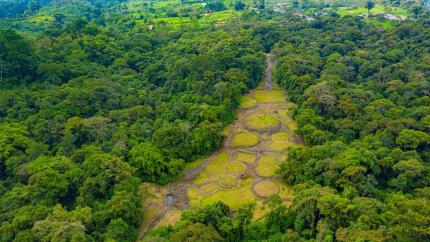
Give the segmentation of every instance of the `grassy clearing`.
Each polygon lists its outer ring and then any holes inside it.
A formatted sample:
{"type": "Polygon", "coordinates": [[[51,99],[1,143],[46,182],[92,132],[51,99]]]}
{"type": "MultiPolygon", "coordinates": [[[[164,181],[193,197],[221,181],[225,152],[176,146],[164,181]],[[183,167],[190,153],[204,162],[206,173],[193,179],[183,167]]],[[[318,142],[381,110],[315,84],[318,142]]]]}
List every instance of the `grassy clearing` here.
{"type": "Polygon", "coordinates": [[[228,155],[226,152],[222,152],[208,164],[206,168],[206,172],[213,175],[218,175],[226,173],[224,168],[227,163],[229,159],[228,155]]]}
{"type": "Polygon", "coordinates": [[[289,115],[288,110],[281,110],[278,112],[282,122],[288,129],[292,131],[296,131],[297,129],[297,125],[294,119],[289,115]]]}
{"type": "Polygon", "coordinates": [[[239,147],[250,147],[258,144],[259,140],[258,136],[256,134],[249,132],[243,132],[241,133],[237,133],[234,137],[231,143],[231,146],[236,148],[239,147]]]}
{"type": "Polygon", "coordinates": [[[260,200],[261,201],[257,201],[256,204],[255,208],[253,212],[253,219],[255,220],[259,220],[265,217],[265,216],[269,210],[267,206],[265,206],[264,202],[260,200]]]}
{"type": "Polygon", "coordinates": [[[279,122],[276,117],[272,115],[262,114],[254,114],[256,115],[251,115],[246,118],[246,124],[248,128],[256,130],[264,130],[271,127],[276,127],[279,123],[279,122]]]}
{"type": "Polygon", "coordinates": [[[255,197],[251,189],[253,181],[252,179],[241,180],[240,185],[230,189],[223,189],[209,195],[203,194],[196,188],[192,188],[187,191],[187,194],[191,205],[198,207],[208,205],[218,201],[222,201],[234,209],[244,205],[255,200],[255,197]],[[240,196],[237,195],[240,194],[240,196]]]}
{"type": "Polygon", "coordinates": [[[284,101],[284,98],[281,90],[255,90],[254,94],[254,98],[259,102],[263,102],[261,103],[268,102],[280,102],[284,101]]]}
{"type": "Polygon", "coordinates": [[[206,193],[210,193],[214,192],[218,190],[218,187],[216,183],[207,183],[209,184],[205,184],[199,187],[201,193],[206,194],[206,193]]]}
{"type": "Polygon", "coordinates": [[[49,24],[53,22],[54,21],[54,17],[45,15],[38,15],[40,16],[36,16],[30,19],[29,22],[36,24],[49,24]]]}
{"type": "Polygon", "coordinates": [[[215,178],[213,177],[209,177],[207,173],[203,171],[204,172],[202,172],[194,179],[193,183],[196,185],[197,185],[209,182],[215,181],[215,178]]]}
{"type": "Polygon", "coordinates": [[[236,156],[236,160],[240,161],[241,162],[250,163],[254,163],[256,160],[256,154],[247,153],[239,152],[236,156]]]}
{"type": "Polygon", "coordinates": [[[244,109],[248,109],[253,108],[257,106],[257,101],[251,97],[247,95],[246,95],[241,98],[241,99],[239,108],[244,109]]]}
{"type": "Polygon", "coordinates": [[[146,207],[145,210],[143,218],[143,223],[142,221],[141,227],[145,227],[149,225],[153,219],[154,218],[160,213],[160,208],[156,207],[146,207]]]}
{"type": "Polygon", "coordinates": [[[272,142],[269,144],[271,150],[276,151],[284,151],[289,147],[295,144],[289,141],[290,137],[290,135],[286,132],[278,132],[280,133],[273,134],[271,137],[272,142]]]}
{"type": "Polygon", "coordinates": [[[227,163],[225,166],[225,172],[228,173],[235,174],[239,174],[244,172],[246,168],[244,164],[238,161],[234,161],[227,163]]]}
{"type": "Polygon", "coordinates": [[[290,137],[289,133],[285,132],[280,132],[276,133],[272,135],[271,136],[272,141],[276,142],[277,141],[284,141],[289,139],[290,137]]]}
{"type": "Polygon", "coordinates": [[[177,209],[169,211],[164,215],[164,216],[157,224],[154,228],[158,228],[162,226],[174,225],[176,222],[180,220],[182,211],[177,209]]]}
{"type": "Polygon", "coordinates": [[[275,175],[277,170],[278,170],[280,163],[275,157],[271,156],[262,156],[258,162],[258,166],[257,166],[256,170],[259,175],[263,177],[271,177],[275,175]]]}
{"type": "Polygon", "coordinates": [[[393,22],[388,20],[371,19],[367,22],[370,22],[374,24],[375,26],[379,26],[385,29],[389,29],[393,27],[393,22]]]}
{"type": "Polygon", "coordinates": [[[251,189],[253,181],[252,179],[247,179],[241,181],[240,185],[232,189],[224,190],[214,193],[201,199],[201,206],[211,204],[217,201],[222,201],[234,209],[244,205],[255,200],[255,197],[251,189]]]}
{"type": "Polygon", "coordinates": [[[225,174],[225,167],[229,160],[228,154],[225,152],[221,152],[223,153],[218,154],[207,166],[204,171],[203,171],[194,179],[193,183],[196,185],[205,184],[203,183],[213,182],[217,180],[216,175],[220,175],[225,174]]]}
{"type": "MultiPolygon", "coordinates": [[[[374,8],[372,9],[371,9],[370,13],[374,15],[379,14],[390,13],[399,16],[408,16],[409,14],[406,10],[399,7],[389,7],[387,8],[380,4],[376,4],[374,8]]],[[[355,15],[353,16],[360,15],[364,15],[368,13],[367,9],[363,7],[359,8],[355,8],[341,7],[342,8],[338,8],[337,12],[341,17],[349,15],[355,15]]]]}
{"type": "Polygon", "coordinates": [[[143,205],[142,203],[142,205],[145,209],[145,211],[141,227],[145,227],[149,225],[154,217],[155,217],[159,214],[164,203],[164,200],[166,192],[164,188],[158,185],[153,184],[149,183],[143,183],[140,187],[140,191],[142,198],[143,205]]]}
{"type": "Polygon", "coordinates": [[[289,141],[277,141],[275,142],[271,142],[270,147],[271,150],[274,151],[285,151],[290,147],[294,145],[295,144],[289,141]]]}
{"type": "Polygon", "coordinates": [[[229,175],[218,176],[218,183],[220,187],[225,188],[231,188],[237,185],[238,181],[238,180],[235,176],[229,175]]]}
{"type": "Polygon", "coordinates": [[[161,190],[165,190],[161,187],[159,186],[154,184],[145,182],[140,186],[140,190],[141,192],[145,197],[145,202],[146,204],[150,204],[154,203],[154,204],[164,201],[164,193],[159,191],[161,190]]]}
{"type": "Polygon", "coordinates": [[[291,187],[290,187],[282,181],[276,181],[276,185],[277,184],[279,188],[279,192],[278,195],[283,199],[287,199],[292,200],[294,195],[294,193],[291,187]]]}
{"type": "Polygon", "coordinates": [[[260,181],[254,185],[254,190],[256,194],[262,197],[266,197],[265,198],[272,196],[270,195],[278,194],[280,190],[279,185],[271,181],[260,181]]]}
{"type": "Polygon", "coordinates": [[[198,188],[191,188],[187,190],[187,196],[191,205],[194,206],[199,206],[201,205],[201,201],[203,197],[203,193],[202,195],[198,188]]]}
{"type": "Polygon", "coordinates": [[[190,169],[198,167],[206,161],[207,157],[202,157],[204,158],[200,158],[193,161],[185,164],[184,168],[186,169],[190,169]]]}

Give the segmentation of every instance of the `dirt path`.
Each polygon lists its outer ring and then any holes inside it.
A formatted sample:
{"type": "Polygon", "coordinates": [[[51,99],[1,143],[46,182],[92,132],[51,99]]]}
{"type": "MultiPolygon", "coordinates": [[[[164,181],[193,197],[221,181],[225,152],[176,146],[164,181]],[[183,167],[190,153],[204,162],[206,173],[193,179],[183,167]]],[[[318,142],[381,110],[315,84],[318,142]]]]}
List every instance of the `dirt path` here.
{"type": "MultiPolygon", "coordinates": [[[[171,212],[179,212],[183,210],[204,204],[210,201],[217,200],[218,196],[231,207],[233,202],[246,202],[250,199],[261,201],[265,199],[265,186],[262,190],[257,185],[263,181],[274,187],[281,194],[280,179],[274,174],[269,176],[261,173],[267,169],[276,170],[276,167],[267,166],[261,169],[262,160],[270,162],[279,162],[284,159],[286,148],[294,145],[301,144],[300,138],[295,135],[294,128],[295,123],[287,114],[294,104],[287,102],[285,94],[272,81],[272,55],[266,54],[267,64],[262,84],[245,96],[252,101],[253,105],[242,107],[237,111],[238,119],[226,128],[227,134],[223,147],[194,167],[184,170],[183,175],[178,181],[164,186],[160,186],[152,184],[145,184],[144,199],[149,194],[153,194],[152,198],[146,199],[145,206],[146,217],[139,233],[139,241],[149,231],[153,229],[159,224],[166,221],[173,222],[168,217],[171,212]],[[262,129],[256,129],[249,124],[249,118],[259,115],[271,117],[279,121],[276,125],[262,129]],[[237,134],[244,133],[251,133],[258,138],[257,143],[249,146],[239,147],[232,144],[237,134]],[[231,188],[221,187],[220,178],[226,176],[233,177],[238,182],[231,188]],[[238,173],[228,173],[226,166],[241,163],[245,170],[238,173]],[[238,161],[238,154],[247,154],[251,157],[255,157],[253,162],[238,161]],[[221,161],[225,170],[219,171],[219,165],[209,165],[218,161],[223,154],[227,161],[221,161]],[[168,195],[173,197],[173,204],[168,205],[165,200],[168,195]],[[280,140],[273,140],[278,134],[288,137],[280,140]],[[241,196],[230,195],[237,191],[241,196]],[[207,192],[208,188],[213,189],[207,192]]],[[[284,202],[292,198],[284,194],[284,202]]]]}
{"type": "Polygon", "coordinates": [[[271,54],[266,54],[267,67],[266,68],[264,75],[264,81],[265,89],[268,90],[272,90],[272,68],[273,62],[271,54]]]}

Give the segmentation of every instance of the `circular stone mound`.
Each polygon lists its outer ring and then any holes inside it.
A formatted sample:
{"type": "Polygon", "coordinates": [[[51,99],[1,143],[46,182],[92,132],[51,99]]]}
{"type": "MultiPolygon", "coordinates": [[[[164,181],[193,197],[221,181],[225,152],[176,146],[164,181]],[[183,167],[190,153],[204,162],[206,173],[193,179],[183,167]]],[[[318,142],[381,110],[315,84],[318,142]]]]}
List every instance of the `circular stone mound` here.
{"type": "Polygon", "coordinates": [[[253,189],[256,195],[267,198],[268,197],[272,196],[270,195],[278,194],[280,189],[279,190],[279,186],[275,183],[271,181],[261,181],[259,182],[258,182],[253,185],[253,189]]]}
{"type": "Polygon", "coordinates": [[[258,136],[256,134],[248,132],[243,132],[241,133],[237,133],[234,137],[231,143],[231,146],[236,148],[239,147],[250,147],[258,144],[259,140],[258,136]]]}
{"type": "Polygon", "coordinates": [[[227,173],[240,174],[244,172],[246,168],[246,166],[242,163],[238,161],[233,161],[226,164],[225,165],[225,170],[227,173]]]}
{"type": "Polygon", "coordinates": [[[238,180],[235,176],[229,175],[223,175],[218,177],[218,185],[223,188],[231,188],[236,186],[238,182],[238,180]]]}
{"type": "Polygon", "coordinates": [[[268,128],[272,128],[278,126],[279,122],[275,116],[266,114],[254,114],[256,115],[251,115],[246,118],[246,126],[251,129],[256,130],[264,130],[268,128]]]}

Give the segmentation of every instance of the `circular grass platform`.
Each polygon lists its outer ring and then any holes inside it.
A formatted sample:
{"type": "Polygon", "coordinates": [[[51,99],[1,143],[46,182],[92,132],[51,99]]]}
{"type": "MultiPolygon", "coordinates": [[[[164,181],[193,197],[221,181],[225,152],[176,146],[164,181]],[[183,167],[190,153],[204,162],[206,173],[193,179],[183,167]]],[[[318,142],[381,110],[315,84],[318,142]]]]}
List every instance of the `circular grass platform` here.
{"type": "Polygon", "coordinates": [[[235,176],[231,175],[220,175],[222,176],[218,176],[218,180],[217,182],[220,187],[228,189],[229,188],[231,188],[237,186],[238,182],[238,180],[235,176]]]}
{"type": "Polygon", "coordinates": [[[256,130],[265,130],[269,128],[274,128],[278,126],[279,125],[279,121],[278,120],[275,116],[267,114],[256,114],[246,117],[246,125],[249,129],[256,130]]]}
{"type": "Polygon", "coordinates": [[[236,160],[241,161],[239,162],[251,163],[255,163],[256,159],[256,154],[251,153],[247,153],[239,152],[236,156],[236,160]]]}
{"type": "Polygon", "coordinates": [[[203,194],[207,194],[212,193],[218,191],[218,187],[217,184],[213,183],[206,183],[208,184],[204,184],[199,187],[199,191],[203,194]]]}
{"type": "Polygon", "coordinates": [[[271,177],[276,175],[276,171],[278,170],[280,163],[275,157],[271,156],[264,156],[262,157],[261,157],[256,168],[256,171],[259,176],[264,177],[271,177]]]}
{"type": "Polygon", "coordinates": [[[258,136],[256,134],[249,132],[241,132],[243,133],[238,133],[236,134],[231,142],[231,146],[234,148],[243,147],[250,147],[258,144],[259,140],[258,136]]]}
{"type": "Polygon", "coordinates": [[[238,161],[232,161],[226,164],[225,165],[225,169],[226,173],[238,174],[242,174],[246,169],[246,166],[242,163],[238,161]]]}
{"type": "Polygon", "coordinates": [[[256,195],[266,198],[272,196],[270,195],[278,194],[280,190],[279,185],[271,181],[262,181],[255,183],[253,186],[253,191],[254,191],[256,195]]]}

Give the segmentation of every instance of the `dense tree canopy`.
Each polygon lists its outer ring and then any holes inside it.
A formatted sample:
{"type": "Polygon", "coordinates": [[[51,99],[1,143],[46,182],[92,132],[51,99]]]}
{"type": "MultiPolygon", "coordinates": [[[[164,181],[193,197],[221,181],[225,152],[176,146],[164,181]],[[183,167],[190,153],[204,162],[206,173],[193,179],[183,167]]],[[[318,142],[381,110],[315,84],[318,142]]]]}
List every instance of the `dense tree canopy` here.
{"type": "MultiPolygon", "coordinates": [[[[234,120],[241,95],[254,88],[261,79],[265,66],[264,52],[272,52],[276,64],[274,78],[297,106],[292,112],[305,146],[290,148],[278,174],[294,189],[295,197],[289,206],[275,195],[265,202],[267,213],[261,220],[253,221],[254,203],[234,211],[220,202],[198,209],[184,212],[179,223],[150,232],[145,241],[428,241],[430,221],[430,32],[426,2],[412,4],[391,2],[388,7],[407,5],[413,15],[407,20],[379,24],[378,16],[365,19],[328,12],[317,13],[310,21],[299,14],[275,13],[271,4],[264,1],[203,1],[180,1],[178,9],[150,1],[138,6],[142,12],[132,13],[127,1],[80,0],[61,5],[63,1],[27,0],[14,1],[0,0],[0,173],[0,241],[135,241],[144,214],[139,186],[143,181],[165,184],[177,179],[184,164],[211,153],[222,144],[224,127],[234,120]],[[190,18],[188,25],[171,26],[160,19],[190,18]],[[216,24],[202,21],[203,16],[225,16],[232,19],[216,24]],[[32,29],[26,25],[32,21],[47,22],[43,27],[32,29]],[[235,8],[241,15],[231,15],[235,8]]],[[[292,11],[343,6],[348,1],[335,1],[324,4],[320,1],[292,1],[292,11]]]]}
{"type": "MultiPolygon", "coordinates": [[[[92,22],[74,19],[55,27],[55,35],[48,35],[52,30],[34,41],[11,30],[0,31],[2,89],[0,93],[0,198],[0,231],[5,241],[33,238],[42,241],[87,241],[104,239],[127,241],[135,239],[135,229],[141,222],[142,212],[138,186],[141,181],[164,183],[174,180],[179,174],[183,164],[211,152],[222,143],[222,129],[234,119],[241,94],[254,87],[261,78],[265,63],[261,45],[252,34],[252,30],[241,28],[233,30],[215,29],[196,32],[181,30],[168,32],[163,30],[149,32],[138,28],[127,32],[122,29],[111,31],[112,26],[105,26],[92,22]]],[[[198,226],[189,228],[190,232],[198,230],[198,226]]]]}
{"type": "Polygon", "coordinates": [[[385,29],[352,17],[321,17],[312,22],[294,22],[286,29],[269,29],[265,36],[278,36],[271,48],[277,62],[275,78],[287,91],[290,99],[299,105],[292,111],[298,124],[298,132],[303,138],[305,146],[290,148],[286,160],[279,171],[284,180],[293,187],[296,194],[289,208],[276,196],[267,201],[268,211],[263,220],[250,222],[245,228],[243,237],[230,235],[222,229],[230,226],[230,221],[240,218],[239,211],[219,223],[209,220],[192,220],[197,217],[204,217],[211,205],[189,216],[186,212],[179,223],[174,226],[154,231],[150,236],[167,241],[173,239],[178,230],[182,233],[206,223],[207,235],[214,229],[227,241],[426,241],[430,239],[428,228],[430,223],[429,180],[429,150],[430,140],[428,124],[430,83],[429,46],[430,33],[424,22],[405,21],[385,29]]]}

